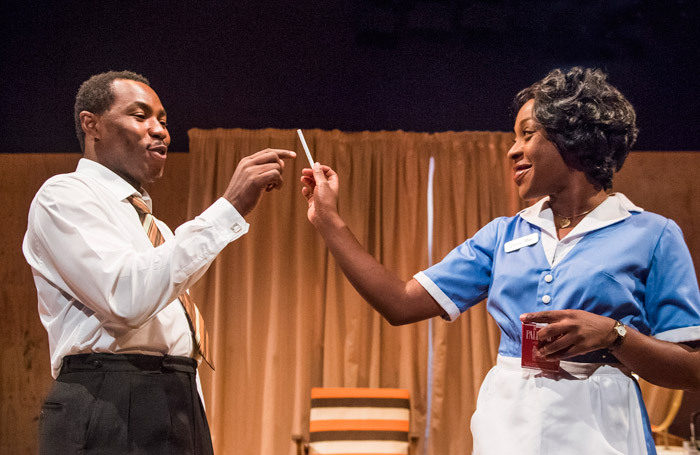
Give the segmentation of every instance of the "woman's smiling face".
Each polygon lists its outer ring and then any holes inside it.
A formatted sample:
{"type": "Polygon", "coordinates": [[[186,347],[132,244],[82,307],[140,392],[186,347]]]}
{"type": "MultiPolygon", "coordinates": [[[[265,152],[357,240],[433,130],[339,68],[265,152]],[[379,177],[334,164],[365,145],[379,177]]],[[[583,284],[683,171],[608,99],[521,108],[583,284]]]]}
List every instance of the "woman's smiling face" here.
{"type": "Polygon", "coordinates": [[[530,99],[522,106],[517,115],[514,126],[515,136],[515,142],[507,154],[508,159],[512,162],[513,174],[513,179],[518,188],[519,196],[526,201],[560,193],[570,182],[571,175],[574,171],[567,166],[555,145],[547,138],[544,130],[534,117],[533,112],[534,100],[530,99]]]}

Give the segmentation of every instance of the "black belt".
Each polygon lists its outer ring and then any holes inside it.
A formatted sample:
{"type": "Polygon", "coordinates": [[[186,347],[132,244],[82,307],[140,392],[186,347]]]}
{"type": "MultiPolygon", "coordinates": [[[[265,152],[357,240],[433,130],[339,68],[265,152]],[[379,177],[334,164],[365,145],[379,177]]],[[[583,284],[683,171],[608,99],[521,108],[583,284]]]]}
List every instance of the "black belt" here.
{"type": "Polygon", "coordinates": [[[60,374],[91,371],[100,372],[140,372],[163,373],[182,372],[195,374],[197,366],[197,361],[189,357],[171,356],[156,356],[137,354],[90,353],[86,354],[69,355],[63,358],[60,374]]]}
{"type": "Polygon", "coordinates": [[[592,351],[585,354],[566,359],[566,361],[582,363],[603,363],[613,365],[619,365],[620,361],[607,349],[599,349],[601,350],[592,351]]]}

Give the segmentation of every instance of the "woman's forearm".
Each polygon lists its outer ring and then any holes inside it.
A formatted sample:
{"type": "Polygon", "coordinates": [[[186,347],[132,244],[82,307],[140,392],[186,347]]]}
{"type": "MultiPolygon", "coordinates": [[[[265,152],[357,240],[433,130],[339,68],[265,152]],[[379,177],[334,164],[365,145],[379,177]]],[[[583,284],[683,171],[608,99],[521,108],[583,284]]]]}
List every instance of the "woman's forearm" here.
{"type": "Polygon", "coordinates": [[[683,345],[656,339],[645,335],[633,329],[628,327],[625,340],[613,353],[619,361],[648,382],[663,387],[675,389],[700,390],[700,351],[683,345]]]}
{"type": "Polygon", "coordinates": [[[339,266],[350,282],[365,300],[393,325],[401,325],[425,319],[442,314],[442,310],[422,286],[413,280],[406,282],[402,280],[393,272],[384,266],[365,250],[344,222],[339,216],[334,216],[316,226],[339,266]]]}

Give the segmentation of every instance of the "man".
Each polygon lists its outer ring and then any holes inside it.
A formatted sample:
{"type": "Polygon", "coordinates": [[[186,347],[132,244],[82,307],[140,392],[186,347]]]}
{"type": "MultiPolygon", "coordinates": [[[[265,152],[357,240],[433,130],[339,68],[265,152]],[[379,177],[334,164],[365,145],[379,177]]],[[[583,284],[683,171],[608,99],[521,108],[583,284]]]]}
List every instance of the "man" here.
{"type": "Polygon", "coordinates": [[[243,217],[252,211],[264,192],[281,187],[284,160],[296,157],[293,151],[266,149],[241,160],[224,194],[199,216],[179,227],[175,234],[150,214],[151,200],[143,187],[161,177],[170,141],[164,107],[144,76],[125,71],[99,74],[84,82],[76,95],[75,114],[76,130],[84,155],[75,172],[52,177],[40,189],[31,205],[22,251],[32,269],[37,289],[40,318],[48,333],[54,385],[42,409],[40,421],[40,454],[126,454],[130,453],[167,454],[212,454],[213,448],[200,393],[196,359],[206,358],[206,331],[186,290],[200,278],[224,247],[247,232],[248,226],[243,217]]]}

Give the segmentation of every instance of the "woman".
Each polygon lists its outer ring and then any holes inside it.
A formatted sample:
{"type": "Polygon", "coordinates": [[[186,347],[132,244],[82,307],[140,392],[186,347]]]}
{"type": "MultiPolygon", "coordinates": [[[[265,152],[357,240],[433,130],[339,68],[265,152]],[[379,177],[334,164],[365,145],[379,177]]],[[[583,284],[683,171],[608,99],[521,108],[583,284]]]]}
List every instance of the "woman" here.
{"type": "Polygon", "coordinates": [[[437,316],[452,320],[487,296],[487,307],[502,331],[498,359],[482,385],[472,423],[475,454],[655,454],[647,415],[631,370],[652,383],[671,388],[700,388],[700,352],[693,347],[700,338],[700,295],[691,259],[678,226],[671,220],[642,210],[621,194],[608,194],[614,172],[620,169],[637,135],[634,109],[621,93],[609,84],[601,71],[575,68],[567,72],[555,70],[516,96],[515,143],[506,156],[513,165],[513,178],[521,198],[537,202],[513,217],[495,219],[437,263],[405,283],[367,254],[337,213],[338,175],[331,169],[318,163],[302,172],[303,193],[309,203],[308,218],[323,237],[342,270],[364,298],[392,324],[403,324],[437,316]],[[547,323],[536,335],[539,345],[534,351],[535,361],[560,362],[552,371],[521,367],[522,323],[547,323]]]}

